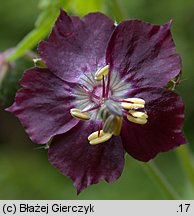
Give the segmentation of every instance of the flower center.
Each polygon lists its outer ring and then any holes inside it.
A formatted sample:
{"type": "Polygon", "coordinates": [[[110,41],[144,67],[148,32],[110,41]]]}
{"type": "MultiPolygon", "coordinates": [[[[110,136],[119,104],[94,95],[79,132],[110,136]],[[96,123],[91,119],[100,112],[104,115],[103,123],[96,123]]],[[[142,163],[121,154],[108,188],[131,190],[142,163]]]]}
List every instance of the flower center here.
{"type": "Polygon", "coordinates": [[[76,99],[76,107],[70,110],[71,115],[75,118],[84,121],[92,120],[97,122],[99,125],[99,130],[91,134],[88,138],[89,144],[94,145],[108,141],[112,136],[116,136],[120,135],[123,119],[124,118],[133,123],[140,124],[146,124],[147,122],[148,116],[145,110],[145,101],[140,98],[125,98],[125,94],[128,92],[131,87],[129,83],[127,83],[121,79],[118,73],[113,71],[110,73],[108,65],[99,69],[95,73],[87,74],[80,78],[80,83],[75,89],[73,93],[76,99]]]}

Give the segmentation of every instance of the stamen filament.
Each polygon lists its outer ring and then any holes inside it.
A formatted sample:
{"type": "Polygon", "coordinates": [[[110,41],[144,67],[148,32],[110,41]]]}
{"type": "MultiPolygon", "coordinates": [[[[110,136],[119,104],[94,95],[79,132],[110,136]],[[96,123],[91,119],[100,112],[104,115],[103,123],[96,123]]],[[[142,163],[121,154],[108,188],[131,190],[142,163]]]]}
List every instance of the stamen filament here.
{"type": "Polygon", "coordinates": [[[100,97],[96,95],[88,89],[83,85],[79,84],[81,85],[79,85],[82,90],[92,97],[98,99],[99,101],[100,97]]]}
{"type": "Polygon", "coordinates": [[[122,109],[122,112],[127,115],[129,114],[128,110],[124,109],[122,109]]]}
{"type": "Polygon", "coordinates": [[[105,86],[105,78],[103,74],[102,83],[103,83],[102,86],[103,90],[102,88],[102,98],[106,97],[105,96],[105,89],[106,91],[105,86]]]}
{"type": "Polygon", "coordinates": [[[110,80],[111,76],[110,72],[110,68],[109,66],[108,77],[107,85],[105,97],[108,98],[110,87],[110,80]]]}
{"type": "Polygon", "coordinates": [[[99,105],[91,107],[92,108],[87,109],[82,111],[82,113],[89,112],[100,108],[101,106],[101,104],[99,104],[99,105]]]}
{"type": "Polygon", "coordinates": [[[110,99],[116,102],[123,102],[133,104],[135,102],[124,100],[126,99],[121,99],[123,100],[112,98],[110,96],[110,99]]]}

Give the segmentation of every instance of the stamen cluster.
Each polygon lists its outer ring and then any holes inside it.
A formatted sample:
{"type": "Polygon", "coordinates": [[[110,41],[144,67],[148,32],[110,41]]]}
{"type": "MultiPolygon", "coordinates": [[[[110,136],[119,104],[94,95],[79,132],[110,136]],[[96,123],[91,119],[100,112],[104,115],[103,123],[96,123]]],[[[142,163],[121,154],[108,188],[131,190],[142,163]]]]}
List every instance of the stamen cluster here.
{"type": "Polygon", "coordinates": [[[70,112],[73,117],[83,121],[90,120],[91,116],[90,117],[89,112],[95,110],[99,110],[99,116],[101,120],[101,124],[99,130],[89,135],[88,139],[89,143],[93,145],[106,142],[108,140],[113,136],[119,136],[122,128],[123,116],[127,118],[131,122],[139,124],[146,124],[148,117],[145,110],[145,101],[140,98],[129,98],[120,100],[118,99],[114,99],[110,93],[111,88],[110,83],[111,76],[109,70],[109,66],[107,65],[97,70],[95,74],[95,80],[102,82],[101,87],[102,85],[102,94],[100,97],[89,90],[86,86],[82,85],[80,88],[92,98],[93,96],[97,101],[97,105],[89,109],[82,110],[75,108],[71,109],[70,112]]]}

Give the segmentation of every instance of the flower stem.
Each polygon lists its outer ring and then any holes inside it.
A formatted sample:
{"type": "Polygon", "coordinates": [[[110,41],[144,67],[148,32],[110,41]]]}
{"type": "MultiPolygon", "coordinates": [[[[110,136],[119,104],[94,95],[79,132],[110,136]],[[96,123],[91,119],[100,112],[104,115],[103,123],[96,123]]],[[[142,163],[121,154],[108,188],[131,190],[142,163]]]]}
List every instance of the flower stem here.
{"type": "Polygon", "coordinates": [[[183,145],[178,148],[177,148],[176,152],[180,162],[185,174],[185,176],[187,176],[191,183],[194,189],[194,158],[193,158],[189,148],[187,145],[183,145]]]}
{"type": "Polygon", "coordinates": [[[180,199],[179,195],[176,192],[172,186],[168,181],[166,178],[158,168],[153,161],[152,162],[146,163],[143,164],[143,166],[146,171],[149,175],[157,184],[160,188],[161,190],[165,195],[167,199],[173,200],[180,199]]]}

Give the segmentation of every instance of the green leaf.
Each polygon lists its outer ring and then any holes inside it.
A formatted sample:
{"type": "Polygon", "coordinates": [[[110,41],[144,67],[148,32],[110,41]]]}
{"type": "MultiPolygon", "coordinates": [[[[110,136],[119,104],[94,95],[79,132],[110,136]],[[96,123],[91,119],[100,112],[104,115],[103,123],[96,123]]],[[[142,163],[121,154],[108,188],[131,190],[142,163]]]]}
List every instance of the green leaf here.
{"type": "Polygon", "coordinates": [[[35,27],[37,28],[42,26],[43,25],[44,25],[45,20],[47,20],[50,15],[51,11],[49,9],[47,10],[42,12],[38,17],[35,23],[35,27]]]}
{"type": "Polygon", "coordinates": [[[56,0],[52,1],[48,0],[42,0],[40,3],[39,8],[44,9],[37,19],[35,23],[35,27],[30,33],[26,35],[23,39],[16,47],[15,52],[10,55],[7,59],[7,61],[12,61],[17,59],[24,55],[27,51],[33,48],[37,45],[40,40],[44,38],[48,34],[52,27],[59,14],[59,7],[64,8],[67,1],[63,0],[56,0]]]}
{"type": "Polygon", "coordinates": [[[25,52],[31,49],[43,38],[47,35],[55,21],[59,13],[58,9],[57,11],[56,9],[51,15],[47,17],[47,19],[41,22],[41,25],[30,32],[17,46],[15,52],[8,57],[7,59],[8,61],[12,61],[19,58],[20,57],[25,54],[25,52]]]}

